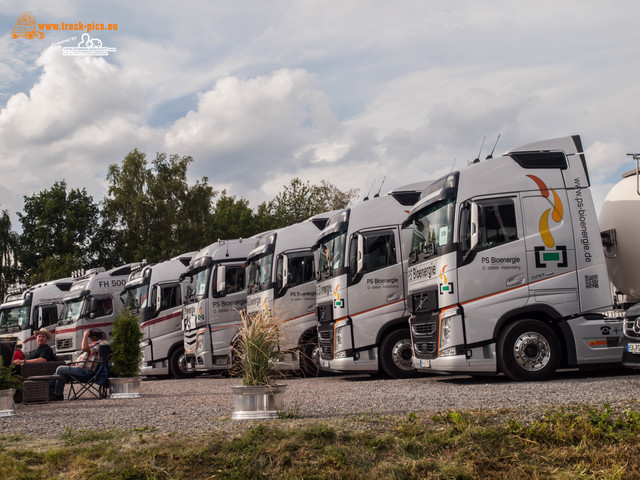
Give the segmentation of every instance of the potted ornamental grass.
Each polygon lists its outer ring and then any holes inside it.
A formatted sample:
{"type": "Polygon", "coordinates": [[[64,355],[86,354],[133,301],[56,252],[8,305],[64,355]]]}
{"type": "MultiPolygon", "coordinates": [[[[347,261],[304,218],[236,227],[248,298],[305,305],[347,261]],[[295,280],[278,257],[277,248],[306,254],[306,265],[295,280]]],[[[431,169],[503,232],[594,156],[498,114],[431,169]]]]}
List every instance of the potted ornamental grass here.
{"type": "Polygon", "coordinates": [[[16,390],[23,390],[22,377],[14,374],[11,368],[0,365],[0,417],[11,416],[15,415],[15,408],[14,397],[16,390]]]}
{"type": "Polygon", "coordinates": [[[283,410],[285,385],[275,383],[282,376],[275,366],[281,355],[278,348],[279,328],[278,318],[271,312],[263,310],[251,314],[244,311],[239,312],[242,322],[238,338],[234,347],[234,357],[236,365],[236,372],[242,379],[242,386],[231,387],[235,397],[235,410],[232,419],[264,419],[277,418],[279,412],[283,410]]]}
{"type": "Polygon", "coordinates": [[[142,350],[140,344],[143,335],[136,317],[127,307],[117,315],[113,324],[112,339],[110,344],[111,350],[112,376],[109,380],[110,388],[110,398],[137,398],[141,396],[140,389],[141,380],[139,376],[140,363],[142,358],[142,350]]]}

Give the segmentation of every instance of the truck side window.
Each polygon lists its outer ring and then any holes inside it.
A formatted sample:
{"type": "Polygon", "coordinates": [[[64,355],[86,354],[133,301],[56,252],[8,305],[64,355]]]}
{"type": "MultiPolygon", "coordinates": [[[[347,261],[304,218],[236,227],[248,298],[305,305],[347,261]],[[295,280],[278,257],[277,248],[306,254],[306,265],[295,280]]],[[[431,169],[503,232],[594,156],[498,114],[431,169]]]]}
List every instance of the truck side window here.
{"type": "Polygon", "coordinates": [[[178,306],[182,303],[181,298],[180,285],[168,285],[162,287],[161,298],[161,303],[160,310],[164,310],[169,308],[178,306]]]}
{"type": "Polygon", "coordinates": [[[42,317],[39,323],[40,328],[45,327],[56,324],[58,321],[58,316],[57,307],[54,305],[50,306],[44,307],[42,309],[42,317]]]}
{"type": "Polygon", "coordinates": [[[95,318],[99,317],[111,315],[113,312],[113,299],[110,297],[103,297],[96,300],[98,300],[97,304],[97,308],[95,312],[95,318]]]}
{"type": "Polygon", "coordinates": [[[375,271],[397,263],[396,246],[394,233],[389,230],[384,232],[367,232],[363,233],[364,241],[364,272],[366,273],[375,271]]]}
{"type": "Polygon", "coordinates": [[[242,267],[237,267],[227,266],[225,270],[226,293],[229,294],[238,292],[244,289],[245,279],[245,269],[242,267]]]}
{"type": "Polygon", "coordinates": [[[479,235],[478,250],[482,250],[513,241],[518,239],[516,224],[515,204],[511,198],[497,198],[493,199],[486,199],[477,201],[479,209],[479,235]]]}

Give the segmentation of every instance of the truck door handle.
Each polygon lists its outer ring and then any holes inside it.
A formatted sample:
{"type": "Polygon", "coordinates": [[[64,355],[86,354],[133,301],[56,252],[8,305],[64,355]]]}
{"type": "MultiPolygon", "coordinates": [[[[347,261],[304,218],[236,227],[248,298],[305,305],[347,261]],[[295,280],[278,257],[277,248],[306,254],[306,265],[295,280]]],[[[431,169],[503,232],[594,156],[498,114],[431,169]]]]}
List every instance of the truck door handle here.
{"type": "Polygon", "coordinates": [[[518,275],[510,277],[506,281],[506,286],[509,287],[522,285],[525,283],[526,279],[523,275],[518,275]]]}
{"type": "Polygon", "coordinates": [[[391,302],[397,300],[399,300],[401,297],[401,293],[397,292],[387,296],[387,302],[391,302]]]}
{"type": "Polygon", "coordinates": [[[314,304],[307,306],[307,312],[311,312],[315,311],[316,307],[316,305],[314,304]]]}

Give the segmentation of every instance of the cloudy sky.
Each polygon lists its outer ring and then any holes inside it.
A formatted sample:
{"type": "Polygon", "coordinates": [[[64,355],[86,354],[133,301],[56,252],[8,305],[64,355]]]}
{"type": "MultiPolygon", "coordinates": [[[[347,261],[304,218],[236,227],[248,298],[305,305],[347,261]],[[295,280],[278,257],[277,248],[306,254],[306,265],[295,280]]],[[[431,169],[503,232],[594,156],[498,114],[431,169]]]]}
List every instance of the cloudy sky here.
{"type": "Polygon", "coordinates": [[[634,0],[483,0],[430,0],[172,1],[0,1],[0,208],[10,211],[16,229],[21,229],[14,213],[23,209],[23,197],[51,187],[54,181],[65,179],[71,188],[86,188],[97,202],[106,195],[106,169],[136,147],[153,158],[158,151],[195,157],[190,170],[192,181],[205,175],[215,188],[249,200],[252,208],[276,195],[294,176],[316,183],[325,179],[342,188],[377,191],[386,175],[383,191],[413,181],[434,178],[475,159],[485,136],[484,158],[501,133],[496,153],[541,139],[580,133],[586,150],[598,205],[622,173],[633,166],[626,152],[640,152],[640,3],[634,0]],[[78,47],[82,31],[45,31],[45,39],[11,38],[19,14],[28,9],[39,23],[117,24],[117,30],[89,33],[114,50],[104,57],[64,56],[63,47],[78,47]]]}

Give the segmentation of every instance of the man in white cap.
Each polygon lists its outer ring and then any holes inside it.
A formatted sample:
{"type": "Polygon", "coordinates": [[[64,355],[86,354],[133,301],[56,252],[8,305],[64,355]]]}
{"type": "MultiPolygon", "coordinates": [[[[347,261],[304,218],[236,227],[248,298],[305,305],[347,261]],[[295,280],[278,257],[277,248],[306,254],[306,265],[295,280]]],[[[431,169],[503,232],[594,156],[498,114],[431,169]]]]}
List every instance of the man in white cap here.
{"type": "Polygon", "coordinates": [[[21,365],[24,363],[29,363],[53,361],[55,357],[53,350],[47,343],[53,338],[53,334],[49,331],[45,329],[40,329],[34,333],[38,347],[27,354],[26,358],[23,360],[14,360],[12,364],[21,365]]]}

